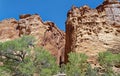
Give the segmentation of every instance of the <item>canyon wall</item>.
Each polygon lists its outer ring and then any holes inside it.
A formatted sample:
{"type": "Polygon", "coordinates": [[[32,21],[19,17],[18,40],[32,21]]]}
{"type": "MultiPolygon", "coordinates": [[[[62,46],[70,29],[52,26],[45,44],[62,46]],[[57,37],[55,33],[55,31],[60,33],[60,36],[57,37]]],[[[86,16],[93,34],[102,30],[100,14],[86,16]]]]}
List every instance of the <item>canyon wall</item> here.
{"type": "Polygon", "coordinates": [[[59,30],[53,22],[49,21],[43,22],[41,18],[38,14],[30,15],[32,14],[24,14],[19,16],[20,19],[19,20],[11,19],[7,19],[0,22],[0,42],[4,42],[9,40],[13,40],[17,38],[21,37],[24,35],[31,35],[35,37],[37,46],[46,48],[49,52],[57,58],[57,62],[58,64],[61,62],[65,61],[65,63],[68,62],[68,53],[73,52],[75,52],[84,53],[88,55],[90,59],[95,59],[98,53],[101,52],[106,51],[108,50],[113,52],[114,53],[119,53],[120,51],[120,7],[120,2],[117,0],[105,0],[104,2],[95,9],[93,9],[86,5],[82,7],[79,8],[74,6],[70,9],[67,15],[66,26],[66,36],[65,33],[63,31],[59,30]]]}
{"type": "Polygon", "coordinates": [[[95,9],[93,9],[86,5],[82,7],[79,8],[74,6],[70,9],[67,15],[66,28],[66,36],[65,53],[65,63],[68,62],[68,55],[66,55],[70,52],[75,52],[84,53],[88,55],[90,59],[96,57],[99,52],[108,51],[106,50],[111,50],[115,53],[120,52],[120,49],[118,49],[120,45],[120,2],[117,0],[105,0],[102,4],[95,9]]]}

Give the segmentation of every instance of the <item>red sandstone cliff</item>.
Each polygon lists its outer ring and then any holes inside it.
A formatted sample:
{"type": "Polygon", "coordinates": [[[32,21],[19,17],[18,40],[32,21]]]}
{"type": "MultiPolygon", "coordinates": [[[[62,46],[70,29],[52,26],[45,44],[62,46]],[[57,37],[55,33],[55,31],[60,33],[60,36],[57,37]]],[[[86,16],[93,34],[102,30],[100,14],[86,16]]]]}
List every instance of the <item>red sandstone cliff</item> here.
{"type": "Polygon", "coordinates": [[[39,15],[35,14],[35,15],[26,14],[24,15],[20,15],[20,19],[18,21],[14,19],[10,19],[4,20],[0,22],[0,41],[3,42],[8,40],[12,40],[20,37],[24,35],[30,35],[34,36],[36,40],[36,44],[39,46],[41,46],[45,48],[50,51],[51,54],[58,58],[57,60],[59,64],[59,60],[61,56],[61,55],[64,51],[65,39],[65,33],[57,28],[57,27],[54,23],[49,21],[45,22],[43,22],[39,15]]]}

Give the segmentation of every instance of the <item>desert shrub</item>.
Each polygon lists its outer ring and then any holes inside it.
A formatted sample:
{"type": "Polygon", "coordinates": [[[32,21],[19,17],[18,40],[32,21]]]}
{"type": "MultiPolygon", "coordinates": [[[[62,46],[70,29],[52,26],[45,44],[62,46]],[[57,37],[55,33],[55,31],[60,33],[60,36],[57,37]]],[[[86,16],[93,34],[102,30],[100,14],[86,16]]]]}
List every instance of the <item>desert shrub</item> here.
{"type": "Polygon", "coordinates": [[[21,70],[22,74],[27,75],[29,76],[34,74],[35,73],[39,74],[41,76],[51,76],[58,73],[59,69],[58,64],[57,66],[55,57],[52,56],[49,52],[42,48],[35,48],[34,50],[34,54],[28,55],[23,63],[21,63],[19,67],[20,67],[20,72],[21,70]]]}
{"type": "Polygon", "coordinates": [[[85,54],[75,53],[71,52],[69,55],[69,63],[66,64],[65,68],[65,72],[67,75],[68,76],[83,76],[87,73],[86,72],[88,65],[87,60],[87,56],[85,54]]]}
{"type": "Polygon", "coordinates": [[[118,63],[120,63],[120,54],[113,54],[110,52],[101,52],[103,53],[99,53],[99,58],[98,56],[99,61],[102,66],[113,66],[117,64],[118,63]]]}
{"type": "Polygon", "coordinates": [[[86,75],[84,76],[99,76],[99,74],[97,70],[97,68],[95,68],[93,69],[90,64],[87,68],[86,75]]]}
{"type": "Polygon", "coordinates": [[[11,76],[33,76],[34,73],[36,73],[40,75],[41,76],[51,76],[55,74],[59,71],[59,68],[56,63],[56,60],[49,52],[42,48],[37,48],[34,44],[35,39],[31,36],[22,36],[24,37],[15,40],[9,41],[2,43],[0,43],[0,53],[1,57],[0,58],[0,62],[3,62],[4,65],[2,66],[0,66],[1,70],[0,68],[1,76],[4,72],[5,73],[11,76]],[[33,47],[35,48],[32,48],[33,47]]]}
{"type": "Polygon", "coordinates": [[[40,76],[46,76],[44,75],[48,76],[53,75],[58,73],[59,69],[58,64],[57,66],[55,57],[52,56],[49,52],[44,49],[41,49],[41,51],[38,47],[35,52],[37,53],[35,54],[36,58],[35,65],[39,67],[40,71],[39,69],[40,73],[39,71],[40,76]],[[41,69],[40,67],[41,65],[41,69]],[[40,52],[39,53],[39,51],[40,51],[40,52]]]}
{"type": "Polygon", "coordinates": [[[104,75],[107,76],[107,75],[110,76],[115,76],[116,75],[112,69],[113,66],[118,65],[119,65],[120,61],[120,54],[113,54],[110,52],[103,52],[99,53],[99,55],[98,60],[100,64],[105,70],[104,75]]]}

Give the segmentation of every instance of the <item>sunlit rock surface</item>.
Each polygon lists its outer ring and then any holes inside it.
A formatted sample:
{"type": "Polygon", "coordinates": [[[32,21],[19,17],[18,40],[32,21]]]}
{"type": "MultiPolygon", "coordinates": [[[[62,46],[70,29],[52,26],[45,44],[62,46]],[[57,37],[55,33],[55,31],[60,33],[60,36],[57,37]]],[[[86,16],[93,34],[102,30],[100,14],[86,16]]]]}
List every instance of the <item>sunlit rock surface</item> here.
{"type": "Polygon", "coordinates": [[[69,61],[68,60],[68,58],[67,54],[72,51],[77,52],[84,53],[88,55],[90,59],[91,58],[95,58],[98,53],[101,52],[108,50],[108,49],[115,53],[120,52],[120,50],[118,50],[118,48],[120,44],[120,2],[117,0],[105,0],[102,4],[95,9],[93,9],[86,5],[84,6],[79,8],[74,6],[70,9],[67,15],[66,26],[66,37],[65,54],[65,62],[69,61]]]}

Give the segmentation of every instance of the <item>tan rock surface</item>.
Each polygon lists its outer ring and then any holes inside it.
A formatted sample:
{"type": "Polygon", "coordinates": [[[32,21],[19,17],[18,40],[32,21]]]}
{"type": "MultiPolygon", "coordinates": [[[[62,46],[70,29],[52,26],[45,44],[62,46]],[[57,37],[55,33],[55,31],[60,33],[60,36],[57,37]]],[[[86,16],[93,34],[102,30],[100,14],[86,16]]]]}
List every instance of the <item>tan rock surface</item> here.
{"type": "Polygon", "coordinates": [[[72,51],[78,52],[85,53],[89,56],[96,56],[99,52],[106,51],[108,49],[112,49],[116,47],[114,46],[119,46],[120,40],[120,2],[117,1],[119,0],[105,0],[102,5],[98,6],[96,9],[92,9],[88,6],[86,5],[82,7],[78,8],[74,6],[69,11],[67,15],[68,17],[66,23],[66,37],[65,54],[65,62],[69,61],[68,60],[67,58],[68,58],[67,54],[72,51]]]}
{"type": "Polygon", "coordinates": [[[0,22],[0,42],[3,42],[8,40],[12,40],[19,37],[19,32],[20,31],[16,30],[16,28],[18,24],[17,20],[10,18],[12,19],[7,19],[0,22]]]}

